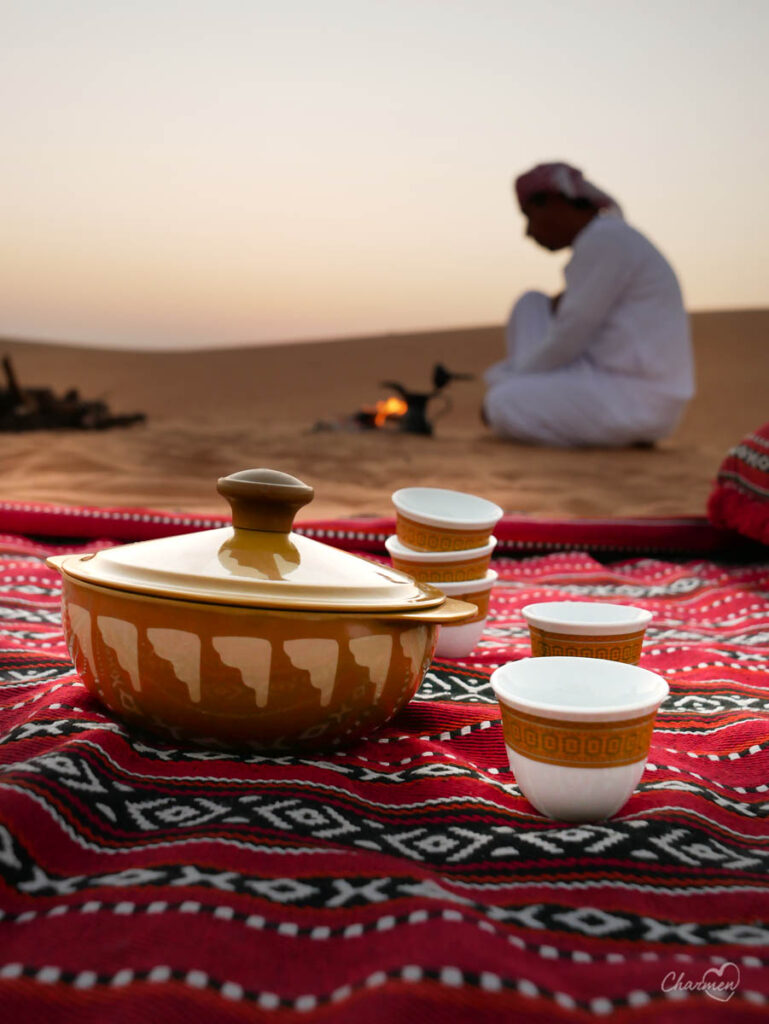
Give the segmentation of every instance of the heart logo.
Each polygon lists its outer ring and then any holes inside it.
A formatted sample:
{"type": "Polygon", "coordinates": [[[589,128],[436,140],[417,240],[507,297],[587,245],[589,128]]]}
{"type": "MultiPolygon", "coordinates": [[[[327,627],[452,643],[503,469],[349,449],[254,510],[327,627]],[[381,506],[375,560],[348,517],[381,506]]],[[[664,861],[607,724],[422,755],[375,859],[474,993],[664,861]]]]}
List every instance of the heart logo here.
{"type": "Polygon", "coordinates": [[[702,978],[702,988],[707,995],[722,1002],[728,1001],[739,987],[740,979],[740,970],[734,962],[726,962],[718,968],[711,968],[705,972],[702,978]]]}

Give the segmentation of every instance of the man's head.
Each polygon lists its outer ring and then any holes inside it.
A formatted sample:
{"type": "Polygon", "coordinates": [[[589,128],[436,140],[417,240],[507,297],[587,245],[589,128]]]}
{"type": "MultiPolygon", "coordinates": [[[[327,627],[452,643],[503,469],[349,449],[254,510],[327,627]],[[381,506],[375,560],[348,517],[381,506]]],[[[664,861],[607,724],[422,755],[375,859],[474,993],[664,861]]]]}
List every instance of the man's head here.
{"type": "Polygon", "coordinates": [[[547,192],[538,192],[521,205],[522,212],[527,221],[526,235],[543,247],[551,251],[557,251],[571,245],[579,231],[597,214],[598,210],[585,200],[571,200],[559,193],[547,192]]]}
{"type": "Polygon", "coordinates": [[[612,197],[587,181],[579,170],[564,163],[549,163],[538,165],[515,180],[515,191],[522,211],[527,220],[526,234],[539,244],[553,252],[571,245],[578,233],[603,209],[621,213],[612,197]]]}

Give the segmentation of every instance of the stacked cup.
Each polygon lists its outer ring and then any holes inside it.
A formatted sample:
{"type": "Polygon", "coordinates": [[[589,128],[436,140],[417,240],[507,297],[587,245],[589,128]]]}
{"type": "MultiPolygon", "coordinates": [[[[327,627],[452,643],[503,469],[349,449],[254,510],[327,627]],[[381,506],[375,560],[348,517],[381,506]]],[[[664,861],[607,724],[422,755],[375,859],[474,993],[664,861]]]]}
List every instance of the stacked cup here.
{"type": "Polygon", "coordinates": [[[435,586],[449,596],[474,604],[478,610],[475,617],[456,626],[442,626],[435,653],[448,658],[465,656],[470,653],[481,636],[487,619],[490,592],[498,574],[488,568],[496,542],[491,533],[504,512],[496,504],[474,495],[439,488],[413,487],[398,490],[391,496],[396,510],[396,535],[387,538],[386,544],[393,566],[417,579],[435,586]]]}

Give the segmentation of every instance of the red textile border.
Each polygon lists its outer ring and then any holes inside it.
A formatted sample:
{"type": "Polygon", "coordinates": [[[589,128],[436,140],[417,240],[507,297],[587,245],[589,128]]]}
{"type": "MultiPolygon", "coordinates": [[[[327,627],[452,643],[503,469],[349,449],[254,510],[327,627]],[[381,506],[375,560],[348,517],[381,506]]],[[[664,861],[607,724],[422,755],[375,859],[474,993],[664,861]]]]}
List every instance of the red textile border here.
{"type": "MultiPolygon", "coordinates": [[[[557,550],[583,550],[596,553],[725,555],[742,552],[753,544],[736,532],[714,526],[703,516],[608,518],[545,518],[522,515],[505,515],[494,530],[498,541],[497,554],[557,550]]],[[[45,537],[104,538],[119,541],[136,541],[225,526],[230,517],[176,513],[151,509],[84,506],[80,507],[41,503],[0,501],[0,531],[45,537]]],[[[297,531],[351,550],[384,553],[384,539],[396,529],[394,517],[358,517],[311,521],[297,523],[297,531]]]]}
{"type": "MultiPolygon", "coordinates": [[[[561,550],[580,550],[594,553],[726,555],[753,549],[753,545],[737,532],[715,527],[703,516],[660,517],[548,518],[520,515],[505,515],[493,530],[498,542],[495,554],[531,553],[561,550]]],[[[340,519],[327,522],[310,522],[299,524],[298,531],[311,536],[316,535],[341,547],[357,550],[384,551],[385,538],[395,531],[395,518],[382,517],[365,520],[358,518],[340,519]]]]}
{"type": "Polygon", "coordinates": [[[64,537],[89,539],[96,537],[122,541],[136,541],[225,526],[229,517],[189,515],[139,508],[76,506],[42,503],[1,501],[0,506],[0,531],[37,536],[64,537]]]}

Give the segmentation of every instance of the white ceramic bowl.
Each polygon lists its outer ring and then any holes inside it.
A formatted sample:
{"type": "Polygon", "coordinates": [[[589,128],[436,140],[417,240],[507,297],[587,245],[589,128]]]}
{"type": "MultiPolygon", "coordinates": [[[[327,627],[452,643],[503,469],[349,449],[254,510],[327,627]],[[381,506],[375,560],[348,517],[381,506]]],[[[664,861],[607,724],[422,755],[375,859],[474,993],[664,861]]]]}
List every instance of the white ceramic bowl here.
{"type": "Polygon", "coordinates": [[[426,551],[409,548],[400,541],[397,536],[392,535],[386,539],[385,544],[394,567],[400,571],[405,572],[421,582],[429,582],[441,589],[444,582],[482,580],[487,571],[492,553],[497,543],[496,537],[492,537],[481,547],[469,549],[438,551],[426,551]]]}
{"type": "Polygon", "coordinates": [[[618,811],[629,799],[643,774],[657,710],[670,690],[663,677],[632,664],[581,657],[526,658],[503,665],[492,674],[491,683],[500,705],[508,759],[522,792],[537,809],[549,817],[560,820],[589,821],[605,819],[618,811]]]}
{"type": "Polygon", "coordinates": [[[478,616],[456,626],[442,626],[439,633],[435,655],[448,658],[461,658],[470,654],[482,636],[488,617],[488,602],[491,590],[498,577],[498,572],[489,569],[484,577],[478,580],[451,582],[436,584],[437,588],[447,595],[474,604],[478,607],[478,616]]]}
{"type": "Polygon", "coordinates": [[[396,532],[402,543],[417,550],[438,551],[480,547],[486,542],[494,527],[503,514],[503,510],[495,504],[478,496],[440,488],[410,487],[398,490],[391,497],[396,510],[396,532]]]}

